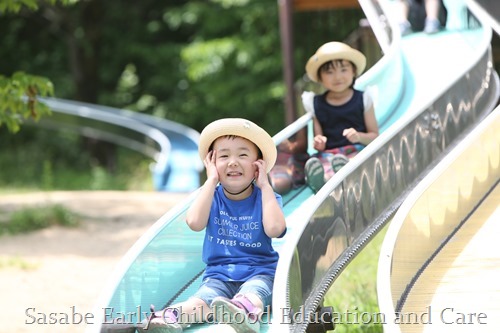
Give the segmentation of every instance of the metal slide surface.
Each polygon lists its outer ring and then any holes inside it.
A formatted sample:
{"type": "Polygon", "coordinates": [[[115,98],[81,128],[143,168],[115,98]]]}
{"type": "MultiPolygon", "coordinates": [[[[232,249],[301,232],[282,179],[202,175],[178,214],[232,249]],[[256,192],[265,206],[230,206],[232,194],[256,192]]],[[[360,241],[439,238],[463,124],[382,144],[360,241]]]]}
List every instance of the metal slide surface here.
{"type": "MultiPolygon", "coordinates": [[[[500,327],[500,319],[497,315],[500,310],[500,296],[498,282],[500,275],[500,256],[499,249],[496,245],[500,236],[500,226],[498,222],[500,218],[500,189],[498,185],[491,193],[483,198],[478,207],[456,233],[452,234],[445,246],[438,251],[416,280],[411,284],[411,288],[400,311],[403,315],[416,314],[425,320],[419,320],[412,328],[414,332],[437,333],[452,331],[456,333],[473,331],[477,333],[496,332],[500,327]],[[432,321],[427,321],[421,314],[428,313],[432,321]]],[[[400,326],[403,332],[408,332],[406,323],[400,326]]]]}
{"type": "Polygon", "coordinates": [[[384,327],[385,332],[467,332],[492,332],[500,328],[500,318],[495,315],[499,309],[500,248],[496,245],[500,232],[500,226],[497,222],[500,216],[500,132],[500,105],[490,114],[429,173],[408,196],[392,221],[384,240],[379,257],[377,285],[380,312],[385,314],[384,327]]]}
{"type": "MultiPolygon", "coordinates": [[[[330,268],[336,264],[342,252],[348,251],[375,217],[383,213],[393,202],[444,149],[454,139],[489,106],[490,98],[485,82],[495,89],[494,75],[487,66],[489,54],[488,48],[491,31],[478,24],[470,29],[444,32],[431,36],[416,34],[402,40],[395,38],[381,60],[357,81],[361,89],[369,87],[376,92],[377,118],[381,124],[382,134],[378,139],[362,151],[315,195],[305,186],[284,196],[288,231],[286,236],[274,243],[280,253],[273,303],[274,309],[306,305],[306,310],[316,308],[322,295],[314,289],[323,284],[329,268],[316,265],[317,253],[325,253],[329,240],[334,239],[345,246],[330,259],[330,268]],[[343,220],[331,219],[343,204],[337,204],[337,199],[345,204],[343,220]],[[383,193],[373,193],[365,189],[381,185],[383,193]],[[318,232],[324,236],[322,240],[317,239],[318,232]]],[[[191,231],[184,222],[185,212],[195,193],[168,212],[145,233],[123,258],[102,293],[94,312],[99,321],[109,321],[126,313],[148,313],[150,304],[155,304],[157,308],[187,299],[198,287],[204,267],[201,257],[203,234],[191,231]]],[[[262,331],[303,332],[308,322],[294,325],[262,325],[262,331]]],[[[206,330],[211,325],[193,325],[187,332],[206,330]]],[[[87,332],[100,332],[100,325],[90,325],[87,332]]],[[[281,132],[274,137],[277,144],[281,139],[281,132]]],[[[307,123],[309,117],[305,116],[300,122],[307,123]]],[[[385,8],[377,8],[386,14],[385,8]]],[[[142,318],[132,317],[134,321],[142,318]]]]}

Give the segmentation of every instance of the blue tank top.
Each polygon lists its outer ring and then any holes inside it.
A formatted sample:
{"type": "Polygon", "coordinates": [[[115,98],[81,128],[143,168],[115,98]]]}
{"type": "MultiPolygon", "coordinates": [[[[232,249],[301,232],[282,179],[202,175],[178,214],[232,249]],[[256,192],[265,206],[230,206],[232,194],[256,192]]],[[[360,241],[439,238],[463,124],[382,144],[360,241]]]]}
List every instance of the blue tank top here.
{"type": "Polygon", "coordinates": [[[342,135],[343,130],[347,128],[353,128],[360,132],[366,132],[366,126],[364,120],[364,113],[363,92],[358,90],[354,89],[354,93],[351,99],[345,104],[338,106],[330,105],[326,100],[326,95],[328,91],[320,95],[316,95],[314,98],[314,109],[315,115],[322,127],[323,133],[327,138],[326,150],[353,144],[342,135]]]}
{"type": "MultiPolygon", "coordinates": [[[[224,193],[222,185],[218,185],[215,191],[205,235],[202,257],[207,266],[203,278],[209,277],[225,281],[245,281],[256,275],[270,275],[274,276],[278,259],[278,253],[272,248],[272,239],[265,234],[262,221],[262,194],[260,188],[254,186],[252,194],[247,198],[237,201],[228,199],[224,193]]],[[[282,208],[282,197],[275,193],[278,203],[282,208]]]]}

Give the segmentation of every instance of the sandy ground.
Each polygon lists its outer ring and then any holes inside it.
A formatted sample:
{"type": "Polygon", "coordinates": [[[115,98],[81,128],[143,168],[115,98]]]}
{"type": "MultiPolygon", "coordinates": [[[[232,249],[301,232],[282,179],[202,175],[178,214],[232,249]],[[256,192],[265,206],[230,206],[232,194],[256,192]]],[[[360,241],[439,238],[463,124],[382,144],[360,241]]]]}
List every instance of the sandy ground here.
{"type": "MultiPolygon", "coordinates": [[[[52,192],[11,195],[0,195],[0,216],[3,220],[11,212],[24,206],[32,206],[40,204],[60,203],[72,211],[82,215],[80,226],[75,228],[53,227],[43,230],[15,236],[0,236],[0,332],[85,332],[86,324],[50,324],[49,313],[57,313],[57,319],[63,318],[59,313],[68,314],[71,322],[73,311],[82,314],[91,313],[98,297],[117,263],[140,236],[155,222],[173,206],[186,198],[188,194],[172,193],[126,192],[52,192]],[[44,314],[47,318],[44,325],[44,314]]],[[[80,318],[75,314],[75,323],[80,318]]]]}

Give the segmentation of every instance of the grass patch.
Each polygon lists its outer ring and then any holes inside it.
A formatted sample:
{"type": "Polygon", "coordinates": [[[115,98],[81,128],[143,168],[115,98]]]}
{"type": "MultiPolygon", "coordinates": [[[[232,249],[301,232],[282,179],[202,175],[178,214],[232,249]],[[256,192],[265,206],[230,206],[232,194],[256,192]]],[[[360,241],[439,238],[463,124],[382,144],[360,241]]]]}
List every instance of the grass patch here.
{"type": "Polygon", "coordinates": [[[38,264],[32,263],[29,262],[17,256],[13,256],[15,257],[0,257],[0,269],[15,268],[23,270],[33,270],[37,268],[38,268],[38,264]]]}
{"type": "Polygon", "coordinates": [[[342,315],[333,332],[338,333],[356,332],[375,333],[383,333],[383,328],[380,320],[376,289],[376,284],[378,260],[380,250],[388,225],[380,231],[370,243],[357,255],[336,280],[330,288],[325,296],[324,305],[333,307],[334,311],[342,315]]]}
{"type": "Polygon", "coordinates": [[[83,139],[74,133],[61,132],[25,127],[20,132],[13,135],[9,133],[0,131],[0,193],[40,191],[107,190],[140,190],[149,191],[154,190],[153,179],[150,169],[150,164],[154,161],[140,153],[123,147],[117,146],[113,154],[114,167],[113,172],[102,166],[87,152],[83,139]]]}
{"type": "Polygon", "coordinates": [[[79,216],[58,203],[53,205],[23,208],[12,213],[7,221],[0,224],[0,234],[16,234],[28,232],[46,228],[50,226],[57,225],[71,227],[76,227],[79,223],[79,216]]]}

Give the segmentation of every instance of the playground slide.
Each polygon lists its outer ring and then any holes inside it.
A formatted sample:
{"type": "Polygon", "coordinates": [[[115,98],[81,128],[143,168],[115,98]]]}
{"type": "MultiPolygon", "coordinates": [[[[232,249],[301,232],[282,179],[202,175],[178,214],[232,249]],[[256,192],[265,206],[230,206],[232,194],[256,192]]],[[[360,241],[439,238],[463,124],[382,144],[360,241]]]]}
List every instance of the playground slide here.
{"type": "Polygon", "coordinates": [[[190,192],[195,190],[200,186],[199,175],[203,167],[198,157],[197,148],[199,133],[192,129],[181,124],[157,117],[125,110],[93,104],[54,98],[43,98],[42,101],[50,107],[53,113],[51,117],[44,117],[37,123],[32,124],[59,130],[75,131],[85,136],[112,143],[136,150],[153,159],[155,163],[152,169],[153,183],[156,191],[181,192],[190,192]]]}
{"type": "MultiPolygon", "coordinates": [[[[498,329],[500,321],[494,315],[500,298],[496,297],[499,255],[493,250],[498,234],[498,184],[500,180],[500,105],[491,113],[430,172],[407,197],[388,228],[379,256],[377,286],[380,312],[385,314],[384,331],[396,333],[406,331],[409,322],[404,319],[398,321],[395,314],[401,314],[401,319],[411,313],[423,313],[426,307],[430,318],[436,318],[431,328],[426,320],[412,323],[412,328],[419,332],[426,331],[442,332],[459,330],[460,321],[452,322],[447,318],[445,309],[481,309],[481,312],[489,314],[489,319],[482,329],[498,329]],[[479,244],[473,252],[474,243],[479,244]],[[492,201],[491,207],[486,203],[492,201]]],[[[477,326],[474,331],[482,331],[477,326]]]]}
{"type": "MultiPolygon", "coordinates": [[[[273,312],[279,315],[304,311],[304,321],[292,322],[273,314],[271,323],[262,325],[261,331],[304,332],[311,324],[308,316],[319,309],[325,292],[345,266],[387,221],[409,189],[446,153],[448,148],[492,109],[498,98],[498,84],[496,75],[491,66],[490,46],[491,30],[472,16],[467,30],[445,31],[433,36],[419,34],[400,40],[396,31],[392,32],[393,21],[391,10],[385,1],[364,1],[363,9],[370,7],[371,24],[389,41],[383,58],[357,81],[360,88],[371,87],[376,93],[377,118],[381,124],[382,134],[350,162],[314,196],[306,186],[284,195],[288,232],[284,238],[274,242],[280,253],[274,289],[273,312]]],[[[145,233],[123,258],[102,293],[94,312],[99,322],[107,322],[127,314],[126,320],[140,322],[148,312],[151,303],[160,308],[186,299],[197,289],[204,267],[201,257],[203,234],[190,231],[184,222],[185,212],[195,193],[168,212],[145,233]]],[[[273,137],[277,144],[309,122],[310,116],[306,115],[273,137]]],[[[211,325],[193,325],[188,331],[206,330],[211,325]]],[[[88,332],[99,332],[105,324],[88,326],[88,332]]]]}
{"type": "Polygon", "coordinates": [[[449,30],[430,36],[419,33],[406,37],[398,43],[405,66],[404,94],[412,97],[400,119],[385,130],[378,139],[366,148],[334,177],[314,198],[298,209],[287,221],[294,227],[282,249],[275,280],[273,309],[287,309],[303,313],[302,320],[288,325],[276,325],[273,330],[303,332],[315,324],[309,317],[323,307],[335,304],[324,304],[323,299],[327,291],[348,264],[372,238],[391,218],[407,194],[472,126],[478,123],[496,105],[498,98],[498,78],[492,67],[490,51],[491,30],[469,12],[467,16],[467,29],[449,30]]]}
{"type": "MultiPolygon", "coordinates": [[[[433,331],[456,330],[458,321],[450,322],[444,314],[446,309],[475,309],[480,307],[482,312],[490,314],[497,310],[498,298],[494,296],[498,280],[487,278],[498,276],[497,265],[493,264],[500,259],[488,244],[495,241],[498,230],[495,214],[498,214],[498,184],[500,180],[500,105],[472,130],[418,185],[406,198],[391,223],[384,240],[379,257],[377,279],[377,290],[379,309],[385,316],[384,331],[397,333],[405,330],[409,323],[401,319],[410,314],[422,314],[425,306],[429,318],[440,318],[429,328],[429,321],[418,321],[411,325],[417,331],[433,331]]],[[[471,11],[482,18],[500,35],[500,4],[479,0],[469,2],[471,11]]],[[[487,327],[498,327],[499,321],[490,316],[487,327]]]]}

